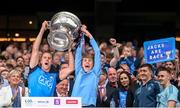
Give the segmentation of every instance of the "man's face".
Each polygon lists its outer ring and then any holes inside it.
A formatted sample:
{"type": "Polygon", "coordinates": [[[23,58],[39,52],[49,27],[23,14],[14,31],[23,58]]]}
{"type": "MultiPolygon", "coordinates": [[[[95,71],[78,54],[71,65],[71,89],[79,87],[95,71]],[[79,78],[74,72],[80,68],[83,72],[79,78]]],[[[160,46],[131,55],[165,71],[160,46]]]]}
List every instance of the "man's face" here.
{"type": "Polygon", "coordinates": [[[42,50],[44,51],[42,52],[47,52],[49,49],[49,45],[48,44],[44,44],[42,50]]]}
{"type": "Polygon", "coordinates": [[[83,58],[82,61],[82,66],[85,71],[88,72],[93,68],[93,59],[89,58],[83,58]]]}
{"type": "Polygon", "coordinates": [[[109,82],[113,83],[116,82],[117,82],[117,73],[115,69],[113,68],[109,68],[108,73],[108,78],[109,82]]]}
{"type": "Polygon", "coordinates": [[[30,55],[28,54],[24,54],[26,55],[23,55],[24,60],[24,64],[28,65],[30,61],[30,55]]]}
{"type": "Polygon", "coordinates": [[[5,66],[6,65],[5,60],[0,59],[0,66],[5,66]]]}
{"type": "Polygon", "coordinates": [[[140,67],[138,74],[140,75],[138,75],[142,81],[146,81],[145,82],[149,80],[150,78],[151,80],[152,72],[147,68],[149,67],[142,67],[141,69],[140,67]]]}
{"type": "Polygon", "coordinates": [[[67,68],[68,68],[69,65],[65,63],[66,64],[62,64],[60,68],[61,70],[67,68]]]}
{"type": "Polygon", "coordinates": [[[166,62],[165,64],[165,68],[170,68],[168,69],[174,70],[175,68],[175,67],[172,62],[166,62]]]}
{"type": "Polygon", "coordinates": [[[106,74],[104,74],[104,73],[100,75],[100,78],[99,83],[104,83],[105,82],[107,77],[106,74]]]}
{"type": "Polygon", "coordinates": [[[5,79],[7,79],[9,74],[9,71],[7,70],[5,70],[1,72],[1,76],[5,79]]]}
{"type": "Polygon", "coordinates": [[[7,69],[5,68],[7,67],[2,66],[0,66],[0,75],[2,71],[7,69]]]}
{"type": "Polygon", "coordinates": [[[56,88],[59,94],[63,97],[69,96],[68,95],[68,81],[69,80],[65,79],[64,80],[57,84],[56,88]]]}
{"type": "Polygon", "coordinates": [[[101,54],[101,60],[102,66],[106,61],[106,60],[105,56],[101,54]]]}
{"type": "Polygon", "coordinates": [[[6,49],[6,51],[10,54],[14,54],[14,50],[12,45],[9,45],[6,49]]]}
{"type": "Polygon", "coordinates": [[[170,80],[170,74],[168,72],[164,71],[159,71],[158,74],[158,80],[162,86],[167,84],[170,80]]]}
{"type": "Polygon", "coordinates": [[[53,63],[56,64],[60,64],[60,57],[56,54],[53,58],[53,63]]]}
{"type": "Polygon", "coordinates": [[[65,61],[69,61],[69,54],[67,53],[65,53],[64,57],[65,61]]]}
{"type": "Polygon", "coordinates": [[[49,53],[45,53],[42,55],[41,62],[42,68],[43,70],[48,72],[50,69],[51,64],[52,60],[52,55],[49,53]]]}
{"type": "Polygon", "coordinates": [[[18,58],[17,61],[17,66],[24,67],[24,59],[22,58],[18,58]]]}

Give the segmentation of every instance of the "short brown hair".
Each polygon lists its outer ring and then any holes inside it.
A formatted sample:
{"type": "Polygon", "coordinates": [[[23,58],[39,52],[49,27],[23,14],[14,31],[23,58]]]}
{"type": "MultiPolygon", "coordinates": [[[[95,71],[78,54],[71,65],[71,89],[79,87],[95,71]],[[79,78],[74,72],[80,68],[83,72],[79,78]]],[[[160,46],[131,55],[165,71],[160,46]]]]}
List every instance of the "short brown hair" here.
{"type": "Polygon", "coordinates": [[[90,58],[94,60],[94,55],[87,53],[83,53],[82,58],[90,58]]]}
{"type": "Polygon", "coordinates": [[[171,74],[171,71],[167,68],[163,67],[159,67],[157,72],[159,73],[161,71],[165,71],[169,74],[171,74]]]}

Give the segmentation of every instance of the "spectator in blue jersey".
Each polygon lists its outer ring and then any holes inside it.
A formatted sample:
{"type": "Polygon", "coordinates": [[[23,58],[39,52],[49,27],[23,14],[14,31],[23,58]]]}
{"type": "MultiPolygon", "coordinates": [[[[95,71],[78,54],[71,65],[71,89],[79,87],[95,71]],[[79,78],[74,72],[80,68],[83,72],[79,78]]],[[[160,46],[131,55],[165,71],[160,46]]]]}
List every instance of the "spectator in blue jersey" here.
{"type": "MultiPolygon", "coordinates": [[[[87,106],[91,107],[96,106],[97,90],[97,86],[99,81],[101,70],[101,59],[100,50],[96,42],[90,32],[87,30],[85,25],[84,24],[81,28],[81,30],[85,35],[86,36],[90,39],[90,44],[92,47],[94,51],[94,56],[86,53],[83,54],[82,43],[81,43],[80,43],[77,48],[75,54],[75,82],[73,88],[72,95],[70,96],[75,97],[81,97],[82,99],[82,106],[87,106]]],[[[82,38],[81,37],[81,41],[82,42],[82,38]]]]}
{"type": "Polygon", "coordinates": [[[162,89],[161,91],[157,96],[157,103],[158,101],[157,106],[158,108],[161,107],[173,108],[177,107],[178,99],[178,90],[175,86],[171,84],[170,79],[171,81],[171,71],[169,69],[162,67],[161,66],[158,70],[158,82],[159,80],[161,87],[162,85],[162,89]]]}
{"type": "Polygon", "coordinates": [[[156,107],[157,103],[156,99],[157,95],[160,91],[160,89],[159,85],[153,78],[153,76],[152,65],[148,64],[144,64],[140,66],[139,70],[138,75],[142,82],[142,83],[136,90],[134,96],[134,102],[133,107],[156,107]]]}
{"type": "Polygon", "coordinates": [[[69,74],[73,72],[74,68],[74,61],[72,53],[69,48],[69,67],[64,69],[59,72],[59,74],[56,72],[50,72],[51,70],[52,59],[52,55],[48,52],[43,52],[41,59],[39,57],[39,49],[41,42],[44,33],[47,29],[48,24],[47,21],[44,21],[42,24],[42,26],[38,35],[34,43],[33,44],[32,53],[30,61],[30,65],[31,71],[29,75],[28,81],[29,95],[29,96],[34,97],[46,97],[53,96],[54,91],[56,87],[57,80],[62,80],[68,76],[69,74]],[[42,66],[38,66],[39,62],[39,58],[40,60],[40,64],[42,66]]]}

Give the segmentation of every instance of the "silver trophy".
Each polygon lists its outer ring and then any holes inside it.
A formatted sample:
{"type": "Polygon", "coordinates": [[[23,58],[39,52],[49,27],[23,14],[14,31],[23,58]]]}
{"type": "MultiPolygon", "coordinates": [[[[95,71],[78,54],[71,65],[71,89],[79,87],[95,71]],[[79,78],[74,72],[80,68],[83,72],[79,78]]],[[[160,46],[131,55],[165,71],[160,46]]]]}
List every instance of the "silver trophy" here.
{"type": "Polygon", "coordinates": [[[79,30],[81,26],[81,22],[77,16],[69,12],[64,11],[56,13],[52,18],[51,21],[47,22],[49,23],[48,27],[49,25],[50,32],[47,37],[48,42],[50,46],[51,47],[57,50],[58,51],[64,51],[70,48],[74,40],[79,37],[79,30]]]}

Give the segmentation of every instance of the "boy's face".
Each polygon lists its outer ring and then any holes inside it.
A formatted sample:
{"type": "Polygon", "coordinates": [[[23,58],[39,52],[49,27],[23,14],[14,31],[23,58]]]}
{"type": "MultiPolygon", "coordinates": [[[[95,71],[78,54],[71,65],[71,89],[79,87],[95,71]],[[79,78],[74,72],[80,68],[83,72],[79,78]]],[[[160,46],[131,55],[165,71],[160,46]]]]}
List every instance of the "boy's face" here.
{"type": "Polygon", "coordinates": [[[85,71],[88,72],[92,69],[93,65],[93,59],[91,58],[83,58],[82,61],[82,66],[85,71]]]}
{"type": "Polygon", "coordinates": [[[124,47],[123,52],[123,54],[125,57],[132,56],[131,48],[129,47],[124,47]]]}
{"type": "Polygon", "coordinates": [[[56,85],[56,88],[58,92],[61,96],[65,96],[65,98],[68,94],[68,81],[69,80],[65,79],[63,80],[59,83],[56,85]]]}

